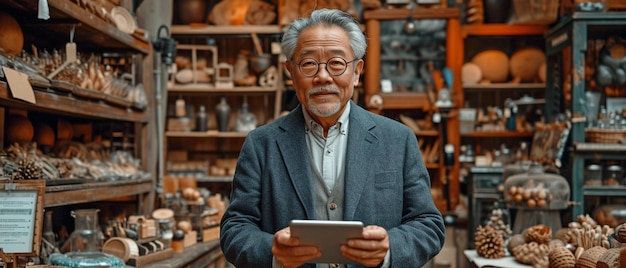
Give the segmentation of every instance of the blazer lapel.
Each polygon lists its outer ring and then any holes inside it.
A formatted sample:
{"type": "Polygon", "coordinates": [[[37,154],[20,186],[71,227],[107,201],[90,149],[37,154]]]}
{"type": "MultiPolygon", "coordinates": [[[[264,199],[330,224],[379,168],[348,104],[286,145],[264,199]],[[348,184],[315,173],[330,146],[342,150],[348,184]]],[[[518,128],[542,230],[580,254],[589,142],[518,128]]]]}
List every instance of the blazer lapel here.
{"type": "Polygon", "coordinates": [[[362,197],[364,186],[373,184],[373,172],[370,165],[364,156],[375,155],[376,153],[374,144],[378,142],[378,138],[370,130],[374,128],[375,124],[369,117],[366,110],[359,107],[351,102],[351,107],[347,150],[345,168],[345,189],[344,200],[345,204],[344,217],[345,220],[352,220],[354,216],[359,201],[362,197]]]}
{"type": "Polygon", "coordinates": [[[302,112],[302,108],[300,105],[295,108],[295,111],[287,115],[283,123],[279,126],[281,130],[277,136],[276,141],[287,170],[291,182],[301,203],[305,209],[305,214],[310,220],[315,218],[313,197],[310,180],[312,174],[310,168],[308,158],[307,148],[304,131],[304,118],[302,112]]]}

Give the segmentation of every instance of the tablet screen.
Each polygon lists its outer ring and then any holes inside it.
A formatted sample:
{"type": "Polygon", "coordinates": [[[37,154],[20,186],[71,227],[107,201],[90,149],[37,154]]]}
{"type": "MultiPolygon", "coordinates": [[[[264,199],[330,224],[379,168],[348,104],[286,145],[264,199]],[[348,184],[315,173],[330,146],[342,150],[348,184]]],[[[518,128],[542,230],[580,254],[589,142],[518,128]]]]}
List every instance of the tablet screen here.
{"type": "Polygon", "coordinates": [[[311,261],[311,263],[339,263],[346,264],[355,262],[344,257],[341,253],[340,246],[346,243],[348,239],[362,237],[363,225],[361,221],[336,221],[314,220],[292,220],[290,224],[291,235],[299,238],[301,245],[314,245],[318,247],[322,253],[322,256],[311,261]]]}

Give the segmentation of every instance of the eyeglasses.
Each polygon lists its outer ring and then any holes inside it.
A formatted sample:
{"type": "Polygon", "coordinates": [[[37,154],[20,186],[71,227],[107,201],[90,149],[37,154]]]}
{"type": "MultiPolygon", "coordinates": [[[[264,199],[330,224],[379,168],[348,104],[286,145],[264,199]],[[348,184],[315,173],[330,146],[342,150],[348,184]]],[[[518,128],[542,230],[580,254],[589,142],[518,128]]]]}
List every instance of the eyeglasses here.
{"type": "Polygon", "coordinates": [[[319,62],[312,58],[307,58],[303,59],[297,64],[302,75],[306,77],[312,77],[316,75],[319,71],[319,67],[322,63],[326,65],[326,71],[332,76],[339,76],[343,74],[347,69],[348,64],[360,59],[355,59],[351,61],[347,61],[340,57],[332,57],[326,62],[319,62]]]}

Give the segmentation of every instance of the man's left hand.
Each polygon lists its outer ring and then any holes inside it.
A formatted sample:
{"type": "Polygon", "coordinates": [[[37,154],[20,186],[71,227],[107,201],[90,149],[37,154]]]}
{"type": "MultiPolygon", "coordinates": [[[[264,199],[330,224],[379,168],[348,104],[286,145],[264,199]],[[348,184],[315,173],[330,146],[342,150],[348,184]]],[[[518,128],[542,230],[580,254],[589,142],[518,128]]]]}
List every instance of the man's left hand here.
{"type": "Polygon", "coordinates": [[[389,249],[389,240],[387,231],[383,227],[371,225],[364,228],[363,231],[363,238],[348,240],[347,244],[341,246],[342,253],[345,257],[369,267],[374,267],[380,265],[383,261],[389,249]]]}

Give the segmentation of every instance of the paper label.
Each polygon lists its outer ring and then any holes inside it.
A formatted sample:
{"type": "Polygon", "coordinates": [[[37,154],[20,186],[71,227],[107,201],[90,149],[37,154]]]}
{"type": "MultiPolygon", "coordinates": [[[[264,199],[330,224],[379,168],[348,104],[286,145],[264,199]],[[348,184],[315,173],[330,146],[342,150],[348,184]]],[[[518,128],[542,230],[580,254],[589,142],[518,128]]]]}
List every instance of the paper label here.
{"type": "Polygon", "coordinates": [[[13,98],[20,99],[32,103],[36,103],[35,95],[32,87],[28,79],[28,75],[10,68],[3,66],[3,71],[7,79],[10,91],[13,98]]]}

